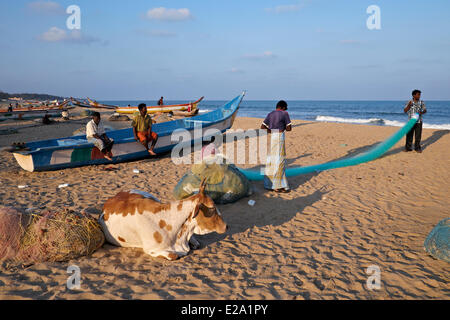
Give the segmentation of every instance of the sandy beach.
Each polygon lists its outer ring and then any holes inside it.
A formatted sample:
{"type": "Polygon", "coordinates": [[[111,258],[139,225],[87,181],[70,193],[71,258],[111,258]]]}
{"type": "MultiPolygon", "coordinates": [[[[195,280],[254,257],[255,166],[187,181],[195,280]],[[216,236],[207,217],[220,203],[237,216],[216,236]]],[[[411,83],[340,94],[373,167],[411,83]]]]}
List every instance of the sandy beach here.
{"type": "MultiPolygon", "coordinates": [[[[218,206],[230,228],[225,235],[212,234],[198,237],[203,247],[174,262],[152,258],[139,249],[120,248],[106,244],[91,256],[63,263],[42,263],[26,267],[0,268],[0,299],[320,299],[450,299],[450,264],[430,257],[423,249],[423,242],[430,231],[439,221],[450,216],[450,131],[423,129],[423,154],[403,152],[404,139],[379,160],[356,166],[290,178],[291,194],[278,194],[264,190],[262,182],[253,182],[254,194],[233,204],[218,206]],[[381,269],[381,289],[368,291],[366,268],[373,264],[381,269]],[[78,265],[81,270],[81,290],[69,290],[66,286],[69,265],[78,265]],[[257,201],[253,208],[247,204],[249,199],[257,201]]],[[[190,166],[173,164],[169,154],[157,158],[118,164],[85,167],[47,172],[26,172],[19,167],[10,153],[0,153],[0,205],[22,208],[69,208],[80,212],[84,211],[98,217],[106,200],[122,190],[139,189],[149,192],[165,201],[174,200],[171,192],[190,166]],[[70,184],[66,189],[57,188],[62,183],[70,184]],[[115,167],[117,171],[105,171],[106,167],[115,167]],[[18,185],[29,185],[27,189],[18,189],[18,185]],[[135,168],[141,170],[139,174],[132,173],[135,168]]],[[[361,153],[393,134],[398,128],[392,127],[313,122],[295,120],[286,141],[288,166],[312,165],[361,153]]],[[[80,119],[41,127],[33,121],[20,122],[0,122],[0,147],[16,142],[24,142],[68,136],[86,124],[89,119],[80,119]],[[7,134],[6,129],[17,128],[17,133],[7,134]]],[[[232,129],[259,128],[262,119],[250,118],[237,118],[232,129]]],[[[104,122],[117,129],[129,126],[128,122],[104,122]]]]}

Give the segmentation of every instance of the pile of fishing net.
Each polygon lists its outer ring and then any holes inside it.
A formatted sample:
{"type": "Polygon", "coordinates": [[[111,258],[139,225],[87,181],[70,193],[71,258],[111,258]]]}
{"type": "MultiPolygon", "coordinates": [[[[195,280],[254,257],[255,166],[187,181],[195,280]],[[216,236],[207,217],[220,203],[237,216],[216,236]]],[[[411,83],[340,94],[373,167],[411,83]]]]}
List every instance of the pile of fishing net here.
{"type": "Polygon", "coordinates": [[[223,204],[235,202],[242,198],[252,194],[252,188],[248,179],[232,164],[226,164],[223,157],[220,155],[206,157],[201,164],[194,164],[189,172],[185,174],[176,186],[173,193],[176,199],[184,199],[198,192],[200,184],[203,178],[207,178],[206,194],[212,198],[216,204],[223,204]]]}
{"type": "Polygon", "coordinates": [[[115,114],[111,115],[108,119],[110,121],[129,121],[130,119],[127,115],[115,114]]]}
{"type": "Polygon", "coordinates": [[[81,111],[80,115],[85,117],[89,117],[93,115],[95,111],[93,111],[89,109],[85,109],[81,111]]]}
{"type": "Polygon", "coordinates": [[[450,218],[446,218],[438,223],[429,234],[424,243],[424,247],[426,252],[435,258],[450,262],[450,218]]]}
{"type": "Polygon", "coordinates": [[[90,255],[96,250],[102,246],[105,240],[102,230],[96,219],[87,214],[82,214],[66,209],[57,212],[51,211],[46,211],[39,214],[31,213],[23,213],[15,209],[7,207],[0,207],[0,261],[16,264],[31,264],[41,262],[47,262],[66,261],[83,256],[90,255]]]}

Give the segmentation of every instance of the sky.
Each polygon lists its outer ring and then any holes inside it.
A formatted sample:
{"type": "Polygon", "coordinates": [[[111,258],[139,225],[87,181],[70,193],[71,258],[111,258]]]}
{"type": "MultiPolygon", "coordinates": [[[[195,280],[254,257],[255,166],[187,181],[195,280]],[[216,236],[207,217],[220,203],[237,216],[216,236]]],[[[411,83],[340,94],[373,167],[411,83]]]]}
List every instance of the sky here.
{"type": "Polygon", "coordinates": [[[228,100],[247,90],[247,100],[403,100],[409,98],[412,90],[418,88],[422,90],[424,100],[450,100],[450,0],[421,1],[415,0],[292,0],[280,1],[258,0],[167,0],[163,1],[79,0],[32,1],[16,0],[0,0],[0,90],[13,93],[25,92],[42,93],[83,98],[87,96],[100,100],[124,100],[155,99],[163,96],[168,100],[190,100],[202,96],[209,100],[228,100]],[[65,10],[72,5],[80,7],[80,29],[69,30],[66,21],[70,16],[65,10]],[[367,13],[367,7],[377,5],[380,10],[380,29],[370,30],[366,22],[372,14],[367,13]]]}

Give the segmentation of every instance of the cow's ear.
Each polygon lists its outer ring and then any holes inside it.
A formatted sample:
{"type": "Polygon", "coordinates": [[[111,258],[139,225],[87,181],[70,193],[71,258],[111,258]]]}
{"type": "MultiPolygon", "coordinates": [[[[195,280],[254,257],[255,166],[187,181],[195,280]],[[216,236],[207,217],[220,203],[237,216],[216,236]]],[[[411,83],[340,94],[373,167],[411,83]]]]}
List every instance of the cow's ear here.
{"type": "Polygon", "coordinates": [[[204,194],[207,183],[206,184],[207,178],[205,178],[207,177],[203,178],[200,185],[198,194],[204,194]]]}
{"type": "Polygon", "coordinates": [[[201,203],[198,203],[195,208],[192,216],[192,219],[195,219],[198,215],[200,211],[200,207],[201,203]]]}

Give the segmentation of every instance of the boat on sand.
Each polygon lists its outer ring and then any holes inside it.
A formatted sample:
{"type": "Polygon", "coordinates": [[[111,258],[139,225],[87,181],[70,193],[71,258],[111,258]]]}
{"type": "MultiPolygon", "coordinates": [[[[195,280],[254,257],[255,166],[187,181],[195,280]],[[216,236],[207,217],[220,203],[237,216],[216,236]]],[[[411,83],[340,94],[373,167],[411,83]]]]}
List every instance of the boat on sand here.
{"type": "MultiPolygon", "coordinates": [[[[27,143],[23,146],[26,150],[16,150],[12,152],[19,165],[26,171],[44,171],[91,165],[108,164],[148,158],[149,154],[142,144],[135,141],[132,128],[108,131],[107,135],[115,141],[112,151],[112,161],[105,159],[101,153],[93,144],[88,142],[85,135],[80,135],[62,138],[27,143]]],[[[232,126],[245,92],[216,110],[193,117],[154,124],[152,130],[158,134],[159,138],[154,150],[158,154],[164,153],[173,149],[179,142],[172,142],[171,136],[176,129],[186,129],[190,134],[191,140],[187,144],[202,139],[207,129],[216,129],[223,133],[232,126]],[[201,137],[194,136],[194,128],[202,128],[201,137]]]]}
{"type": "Polygon", "coordinates": [[[71,101],[67,100],[57,105],[44,106],[40,106],[34,107],[34,106],[14,108],[11,112],[6,109],[0,110],[0,120],[11,119],[18,119],[16,120],[29,119],[41,118],[46,115],[53,116],[61,116],[62,112],[74,108],[66,106],[71,101]]]}
{"type": "MultiPolygon", "coordinates": [[[[183,104],[170,105],[152,106],[147,106],[148,113],[158,113],[162,112],[164,113],[185,111],[189,113],[194,112],[198,108],[198,104],[205,98],[202,97],[196,101],[183,104]]],[[[133,114],[139,112],[138,107],[134,106],[128,107],[120,107],[116,108],[115,112],[121,114],[133,114]]]]}

